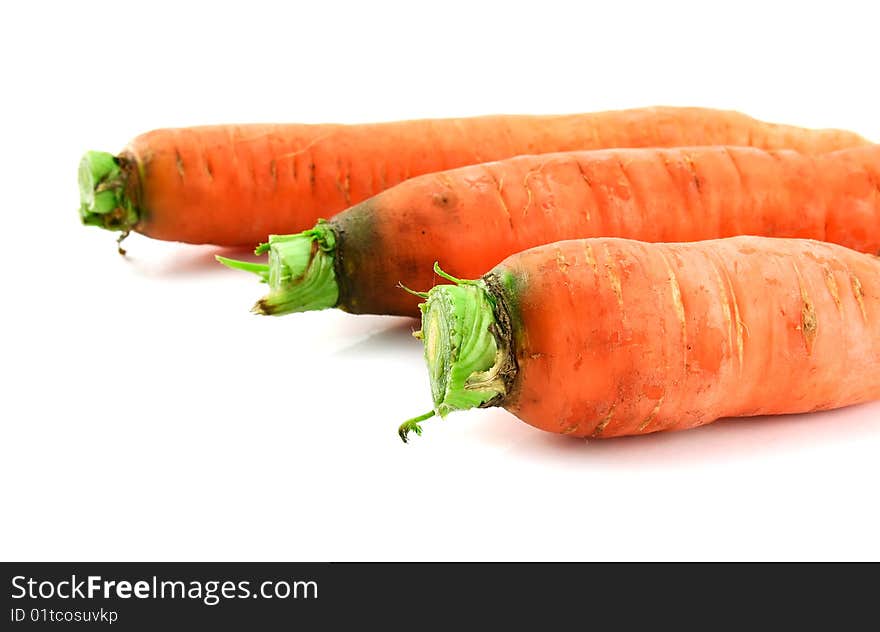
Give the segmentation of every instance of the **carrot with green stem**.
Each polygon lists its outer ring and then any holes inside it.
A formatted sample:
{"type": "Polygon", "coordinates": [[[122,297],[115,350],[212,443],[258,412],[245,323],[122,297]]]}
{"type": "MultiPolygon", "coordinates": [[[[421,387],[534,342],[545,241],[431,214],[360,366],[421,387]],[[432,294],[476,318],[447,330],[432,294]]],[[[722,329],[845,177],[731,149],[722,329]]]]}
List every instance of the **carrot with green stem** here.
{"type": "MultiPolygon", "coordinates": [[[[743,234],[818,239],[873,253],[880,251],[880,146],[875,145],[814,156],[787,150],[772,151],[739,147],[716,147],[620,149],[523,156],[414,178],[376,196],[299,235],[271,236],[268,243],[269,265],[244,264],[268,278],[270,291],[254,308],[260,314],[278,314],[334,307],[355,313],[418,315],[416,299],[394,289],[399,282],[409,287],[430,287],[437,278],[430,269],[436,259],[457,276],[473,278],[515,251],[563,239],[611,236],[655,242],[695,241],[743,234]]],[[[229,266],[239,266],[234,261],[220,259],[229,266]]]]}
{"type": "Polygon", "coordinates": [[[541,246],[513,255],[476,280],[449,279],[454,284],[436,286],[423,295],[421,331],[434,401],[433,411],[403,424],[399,433],[405,441],[409,432],[421,433],[420,422],[432,416],[475,407],[502,406],[526,422],[543,430],[579,437],[609,437],[691,428],[725,417],[797,413],[835,408],[880,398],[880,258],[823,242],[745,236],[691,243],[649,243],[611,238],[572,240],[541,246]]]}
{"type": "Polygon", "coordinates": [[[790,147],[814,154],[868,142],[850,131],[812,130],[762,122],[735,112],[695,108],[656,108],[555,116],[494,116],[353,125],[225,125],[156,130],[137,137],[118,155],[88,151],[80,163],[81,221],[125,234],[132,230],[157,239],[230,246],[258,244],[267,234],[297,232],[412,176],[523,154],[611,147],[744,144],[767,148],[790,147]]]}

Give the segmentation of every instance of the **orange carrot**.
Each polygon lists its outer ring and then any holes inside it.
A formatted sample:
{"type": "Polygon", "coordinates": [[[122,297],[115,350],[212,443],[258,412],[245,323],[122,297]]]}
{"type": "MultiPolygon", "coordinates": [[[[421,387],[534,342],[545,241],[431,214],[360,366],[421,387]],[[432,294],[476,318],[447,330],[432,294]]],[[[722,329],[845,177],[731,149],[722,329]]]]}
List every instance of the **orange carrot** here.
{"type": "Polygon", "coordinates": [[[621,149],[526,156],[414,178],[380,194],[299,235],[269,238],[270,266],[246,265],[270,276],[270,294],[256,305],[259,313],[274,314],[335,306],[354,313],[417,315],[415,298],[393,290],[398,281],[413,288],[431,287],[435,280],[430,265],[438,259],[456,276],[474,277],[516,251],[563,239],[609,236],[653,241],[692,241],[744,234],[820,239],[874,254],[880,250],[880,144],[814,156],[786,150],[774,151],[736,147],[621,149]]]}
{"type": "Polygon", "coordinates": [[[356,125],[233,125],[157,130],[135,138],[117,157],[101,152],[87,152],[80,169],[81,215],[85,223],[123,231],[133,230],[158,239],[224,245],[255,245],[268,234],[300,231],[411,176],[522,154],[610,147],[736,144],[770,148],[790,147],[814,154],[868,142],[854,133],[830,130],[818,131],[765,123],[735,112],[663,107],[623,111],[559,116],[501,116],[356,125]]]}
{"type": "MultiPolygon", "coordinates": [[[[823,242],[746,236],[681,244],[655,244],[611,238],[564,241],[535,248],[511,256],[478,280],[431,288],[423,305],[423,336],[436,414],[478,406],[503,406],[526,422],[544,430],[580,437],[610,437],[691,428],[725,417],[793,413],[829,409],[880,398],[880,258],[823,242]]],[[[401,426],[401,436],[414,429],[429,414],[401,426]]]]}

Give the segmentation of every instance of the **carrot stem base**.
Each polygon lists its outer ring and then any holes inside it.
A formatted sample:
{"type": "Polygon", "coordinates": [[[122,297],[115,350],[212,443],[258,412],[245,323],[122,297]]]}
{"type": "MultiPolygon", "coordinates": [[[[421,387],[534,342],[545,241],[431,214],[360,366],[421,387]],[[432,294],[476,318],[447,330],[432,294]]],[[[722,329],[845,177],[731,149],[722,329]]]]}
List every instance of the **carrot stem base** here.
{"type": "MultiPolygon", "coordinates": [[[[456,285],[437,285],[429,291],[426,301],[419,306],[422,313],[422,330],[417,336],[423,340],[425,359],[428,367],[435,413],[442,418],[452,411],[496,405],[507,393],[507,384],[503,372],[509,361],[509,343],[499,330],[495,312],[496,302],[483,281],[460,280],[445,274],[435,266],[435,270],[456,285]]],[[[404,441],[409,430],[419,433],[418,422],[430,415],[404,423],[398,432],[404,441]]]]}
{"type": "Polygon", "coordinates": [[[127,176],[118,159],[109,153],[96,151],[87,151],[81,160],[78,172],[80,195],[80,216],[83,224],[98,226],[108,230],[121,231],[126,234],[139,222],[139,214],[136,206],[127,194],[127,176]]]}
{"type": "MultiPolygon", "coordinates": [[[[265,315],[278,315],[331,308],[337,305],[339,298],[339,288],[336,277],[335,266],[336,236],[330,225],[322,220],[312,229],[293,235],[271,235],[267,243],[256,249],[257,254],[268,252],[269,257],[267,281],[270,288],[269,293],[255,304],[253,311],[265,315]]],[[[263,277],[266,273],[261,269],[253,270],[263,277]]]]}

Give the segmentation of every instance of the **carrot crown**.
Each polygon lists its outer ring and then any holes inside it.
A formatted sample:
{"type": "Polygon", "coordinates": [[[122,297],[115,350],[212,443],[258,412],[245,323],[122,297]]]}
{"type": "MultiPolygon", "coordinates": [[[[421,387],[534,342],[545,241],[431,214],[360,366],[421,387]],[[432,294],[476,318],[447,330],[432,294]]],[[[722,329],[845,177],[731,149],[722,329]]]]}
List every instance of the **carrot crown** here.
{"type": "Polygon", "coordinates": [[[87,151],[81,160],[78,172],[80,195],[80,216],[84,224],[98,226],[110,230],[119,230],[126,233],[138,223],[138,211],[127,194],[126,176],[117,158],[107,152],[87,151]]]}
{"type": "Polygon", "coordinates": [[[419,422],[436,414],[444,418],[450,411],[495,405],[507,394],[507,388],[503,372],[508,363],[509,345],[505,337],[500,334],[496,314],[497,302],[483,280],[459,280],[445,273],[435,263],[435,271],[455,285],[437,285],[426,293],[420,293],[427,300],[419,306],[422,313],[422,330],[415,335],[423,340],[425,357],[429,373],[434,405],[433,411],[404,423],[399,430],[399,434],[405,442],[409,432],[421,433],[419,422]]]}
{"type": "Polygon", "coordinates": [[[252,311],[265,315],[275,315],[324,309],[335,307],[340,296],[335,271],[336,235],[327,222],[321,219],[314,228],[294,235],[270,235],[267,243],[261,244],[254,252],[259,255],[268,252],[268,264],[239,261],[217,256],[217,260],[228,267],[254,273],[270,286],[270,292],[255,304],[252,311]]]}

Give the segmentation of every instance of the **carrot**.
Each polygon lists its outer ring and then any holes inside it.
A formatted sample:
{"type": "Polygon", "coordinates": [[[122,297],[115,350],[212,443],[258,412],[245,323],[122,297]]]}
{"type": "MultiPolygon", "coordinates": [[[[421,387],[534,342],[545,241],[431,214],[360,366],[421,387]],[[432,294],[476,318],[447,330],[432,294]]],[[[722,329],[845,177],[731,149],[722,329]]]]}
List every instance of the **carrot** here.
{"type": "Polygon", "coordinates": [[[868,143],[852,132],[829,130],[816,131],[765,123],[735,112],[688,108],[659,108],[557,116],[501,116],[356,125],[229,125],[156,130],[135,138],[117,157],[103,152],[87,152],[80,165],[81,217],[85,223],[113,230],[136,231],[157,239],[224,245],[255,245],[269,233],[297,232],[412,176],[521,154],[625,146],[660,146],[716,144],[746,144],[768,148],[789,147],[815,153],[868,143]]]}
{"type": "Polygon", "coordinates": [[[433,412],[404,424],[399,433],[420,432],[419,420],[471,407],[501,406],[539,429],[580,437],[608,437],[692,428],[725,417],[794,413],[829,409],[880,398],[880,258],[817,241],[746,236],[681,244],[655,244],[612,238],[563,241],[527,250],[509,257],[478,280],[437,286],[424,295],[422,331],[434,402],[433,412]]]}
{"type": "Polygon", "coordinates": [[[456,276],[475,277],[507,256],[526,248],[564,239],[609,236],[652,241],[692,241],[744,234],[818,239],[873,253],[880,251],[880,146],[867,146],[814,157],[793,151],[730,147],[622,149],[525,156],[414,178],[378,195],[301,234],[269,239],[270,265],[255,269],[270,280],[270,293],[254,307],[258,313],[276,314],[335,306],[353,313],[418,315],[415,298],[393,290],[398,281],[410,287],[431,287],[435,279],[429,266],[438,259],[456,276]]]}

